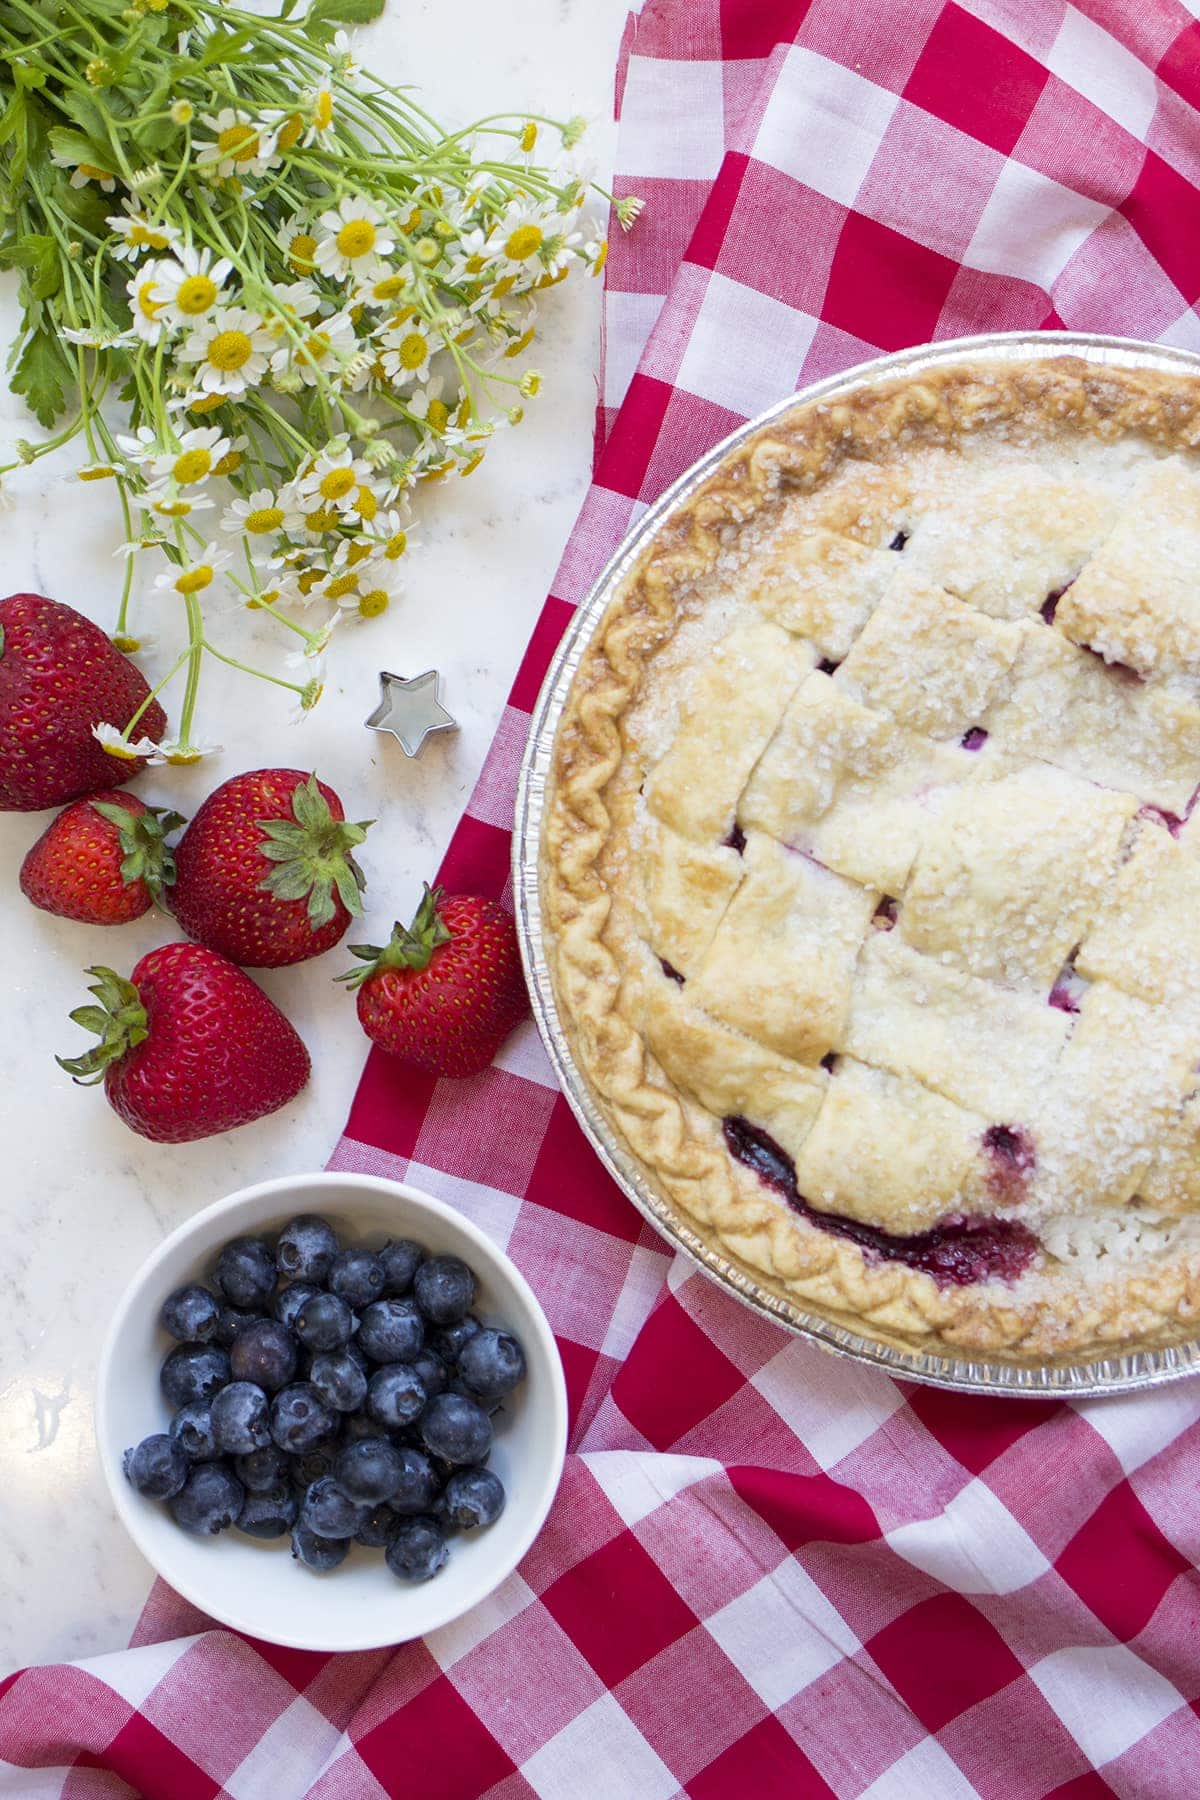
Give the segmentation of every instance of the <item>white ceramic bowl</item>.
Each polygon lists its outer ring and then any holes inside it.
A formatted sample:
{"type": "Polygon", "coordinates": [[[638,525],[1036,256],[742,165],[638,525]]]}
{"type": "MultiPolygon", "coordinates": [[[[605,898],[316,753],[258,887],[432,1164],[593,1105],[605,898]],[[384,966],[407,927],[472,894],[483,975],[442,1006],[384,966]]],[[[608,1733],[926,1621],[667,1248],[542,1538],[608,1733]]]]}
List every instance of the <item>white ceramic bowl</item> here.
{"type": "Polygon", "coordinates": [[[96,1414],[99,1454],[117,1512],[144,1556],[173,1588],[218,1621],[254,1637],[301,1649],[342,1652],[381,1647],[421,1637],[468,1612],[501,1584],[525,1554],[545,1520],[560,1480],[566,1446],[567,1402],[560,1356],[544,1313],[520,1272],[480,1229],[446,1204],[405,1185],[367,1176],[324,1173],[268,1180],[216,1202],[179,1227],[140,1269],[117,1308],[100,1360],[96,1414]],[[295,1214],[309,1212],[325,1215],[345,1242],[379,1247],[387,1237],[412,1237],[434,1252],[458,1254],[472,1267],[480,1285],[475,1309],[487,1323],[506,1324],[523,1344],[528,1377],[498,1416],[491,1464],[504,1483],[508,1502],[498,1522],[484,1530],[452,1538],[449,1561],[432,1581],[411,1587],[389,1573],[381,1553],[354,1546],[340,1569],[318,1576],[293,1560],[286,1539],[263,1543],[231,1530],[212,1538],[195,1538],[175,1526],[165,1504],[139,1496],[122,1475],[122,1452],[152,1432],[166,1430],[171,1413],[159,1390],[159,1368],[172,1343],[158,1319],[166,1295],[188,1280],[207,1280],[221,1245],[239,1235],[271,1235],[295,1214]]]}

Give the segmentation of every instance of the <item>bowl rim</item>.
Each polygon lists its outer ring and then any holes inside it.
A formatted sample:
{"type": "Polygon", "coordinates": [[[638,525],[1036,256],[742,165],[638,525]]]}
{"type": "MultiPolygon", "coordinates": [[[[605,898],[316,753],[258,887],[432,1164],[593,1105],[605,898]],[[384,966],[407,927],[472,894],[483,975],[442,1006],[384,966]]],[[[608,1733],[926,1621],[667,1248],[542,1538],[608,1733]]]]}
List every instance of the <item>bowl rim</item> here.
{"type": "Polygon", "coordinates": [[[94,1422],[96,1451],[118,1519],[156,1575],[185,1599],[219,1624],[251,1638],[289,1648],[335,1655],[388,1647],[425,1637],[467,1615],[491,1596],[519,1564],[539,1534],[557,1494],[565,1463],[568,1427],[567,1390],[560,1352],[542,1305],[517,1264],[475,1223],[452,1205],[407,1182],[363,1173],[325,1170],[266,1178],[223,1196],[181,1222],[134,1271],[111,1316],[98,1362],[94,1422]],[[332,1645],[318,1636],[265,1629],[230,1608],[214,1610],[210,1600],[192,1582],[164,1569],[122,1469],[108,1408],[117,1343],[155,1274],[183,1242],[203,1238],[209,1227],[240,1205],[290,1193],[297,1195],[296,1212],[321,1209],[307,1197],[346,1187],[364,1194],[397,1196],[410,1201],[463,1234],[488,1260],[500,1264],[527,1306],[549,1381],[552,1455],[521,1532],[484,1587],[466,1606],[452,1601],[416,1634],[405,1637],[368,1629],[359,1637],[332,1645]]]}

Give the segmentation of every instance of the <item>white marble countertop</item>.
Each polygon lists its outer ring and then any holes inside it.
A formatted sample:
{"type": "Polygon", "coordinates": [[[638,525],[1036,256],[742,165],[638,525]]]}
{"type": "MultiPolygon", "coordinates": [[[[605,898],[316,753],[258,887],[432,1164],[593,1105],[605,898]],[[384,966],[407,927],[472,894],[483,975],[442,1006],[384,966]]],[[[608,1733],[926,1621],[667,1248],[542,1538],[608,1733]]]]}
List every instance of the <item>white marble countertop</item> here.
{"type": "MultiPolygon", "coordinates": [[[[128,1132],[95,1091],[76,1090],[52,1060],[81,1042],[66,1014],[85,998],[83,967],[100,960],[126,970],[170,929],[154,917],[106,933],[54,919],[27,906],[14,885],[19,861],[50,815],[0,815],[0,864],[7,878],[0,936],[0,1066],[6,1177],[0,1188],[0,1660],[0,1673],[31,1662],[89,1656],[124,1646],[152,1576],[116,1521],[93,1451],[92,1411],[95,1362],[107,1322],[129,1277],[167,1231],[213,1198],[267,1175],[322,1167],[344,1121],[366,1048],[350,1000],[330,980],[346,963],[337,952],[297,969],[264,973],[263,986],[285,1006],[313,1053],[313,1081],[294,1104],[265,1122],[191,1146],[154,1146],[128,1132]]],[[[342,794],[349,816],[378,818],[362,857],[370,882],[362,937],[370,941],[410,909],[437,864],[472,786],[588,480],[598,352],[600,284],[581,273],[551,293],[541,312],[542,397],[469,480],[423,497],[406,598],[374,625],[347,632],[335,646],[326,698],[303,727],[287,725],[289,697],[211,665],[202,699],[201,728],[226,750],[193,770],[149,770],[137,792],[190,813],[218,779],[267,762],[314,767],[342,794]],[[444,699],[463,729],[431,740],[419,762],[406,761],[396,743],[363,730],[381,667],[413,674],[434,665],[444,673],[444,699]]],[[[502,106],[594,121],[580,152],[606,180],[612,151],[611,86],[627,0],[522,0],[519,9],[463,0],[451,12],[434,0],[393,1],[388,15],[360,39],[367,60],[392,79],[420,85],[432,111],[458,124],[502,106]]],[[[63,481],[76,459],[72,449],[6,481],[0,545],[0,592],[31,588],[68,602],[110,628],[119,592],[112,491],[63,481]]],[[[0,398],[0,438],[37,434],[19,401],[0,398]]],[[[16,322],[15,279],[0,281],[0,322],[6,342],[16,322]]],[[[153,604],[147,600],[138,623],[153,632],[153,604]]],[[[168,666],[151,652],[148,672],[168,666]]]]}

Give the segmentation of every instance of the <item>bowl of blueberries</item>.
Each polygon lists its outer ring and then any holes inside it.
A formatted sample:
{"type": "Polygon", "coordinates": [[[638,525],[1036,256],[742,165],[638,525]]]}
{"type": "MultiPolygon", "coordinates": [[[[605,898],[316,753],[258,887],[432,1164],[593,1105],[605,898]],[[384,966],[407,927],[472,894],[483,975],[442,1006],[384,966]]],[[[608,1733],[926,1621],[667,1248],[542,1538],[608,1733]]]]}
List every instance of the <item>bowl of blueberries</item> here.
{"type": "Polygon", "coordinates": [[[171,1586],[212,1617],[251,1636],[304,1650],[341,1651],[375,1648],[427,1635],[474,1608],[507,1578],[540,1531],[558,1488],[566,1447],[567,1401],[561,1361],[546,1317],[519,1270],[478,1227],[448,1205],[404,1184],[367,1176],[327,1173],[266,1181],[215,1203],[174,1231],[139,1272],[117,1308],[101,1358],[95,1415],[100,1456],[117,1511],[141,1552],[171,1586]]]}

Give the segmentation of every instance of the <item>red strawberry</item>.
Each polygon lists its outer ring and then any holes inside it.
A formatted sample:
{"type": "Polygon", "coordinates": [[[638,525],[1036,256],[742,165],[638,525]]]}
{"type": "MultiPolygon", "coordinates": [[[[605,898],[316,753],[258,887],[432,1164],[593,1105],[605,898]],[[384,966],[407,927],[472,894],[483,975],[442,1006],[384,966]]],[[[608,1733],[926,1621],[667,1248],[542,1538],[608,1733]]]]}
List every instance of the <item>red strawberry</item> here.
{"type": "Polygon", "coordinates": [[[264,769],[237,776],[220,785],[200,807],[176,848],[176,878],[171,908],[185,933],[240,964],[273,968],[298,962],[324,952],[343,937],[353,915],[361,915],[360,889],[366,884],[351,851],[363,841],[371,822],[347,823],[337,793],[313,776],[294,769],[264,769]]]}
{"type": "MultiPolygon", "coordinates": [[[[79,796],[123,784],[144,767],[144,758],[122,758],[105,751],[92,735],[92,725],[105,723],[124,730],[150,692],[138,668],[119,652],[99,628],[75,610],[40,595],[19,592],[0,601],[0,810],[32,811],[62,804],[79,796]]],[[[134,734],[158,741],[166,730],[166,716],[157,702],[152,700],[141,714],[134,734]]]]}
{"type": "Polygon", "coordinates": [[[83,1006],[70,1014],[73,1021],[99,1034],[101,1042],[79,1057],[56,1060],[81,1083],[103,1079],[109,1103],[131,1129],[157,1142],[186,1142],[227,1131],[275,1111],[293,1098],[309,1079],[310,1059],[300,1038],[286,1018],[248,976],[208,948],[177,941],[152,950],[138,962],[127,981],[104,967],[93,968],[95,1005],[83,1006]]]}
{"type": "Polygon", "coordinates": [[[165,836],[185,822],[180,814],[145,805],[139,798],[116,791],[105,791],[70,805],[53,820],[27,853],[18,876],[21,889],[34,905],[65,918],[96,925],[118,925],[143,915],[174,878],[173,857],[165,836]]]}
{"type": "Polygon", "coordinates": [[[442,889],[426,889],[410,930],[397,923],[388,946],[349,946],[366,966],[340,978],[357,990],[357,1012],[365,1033],[379,1046],[408,1064],[439,1076],[467,1077],[486,1069],[502,1043],[528,1009],[514,923],[510,915],[495,901],[474,895],[443,897],[442,889]]]}

